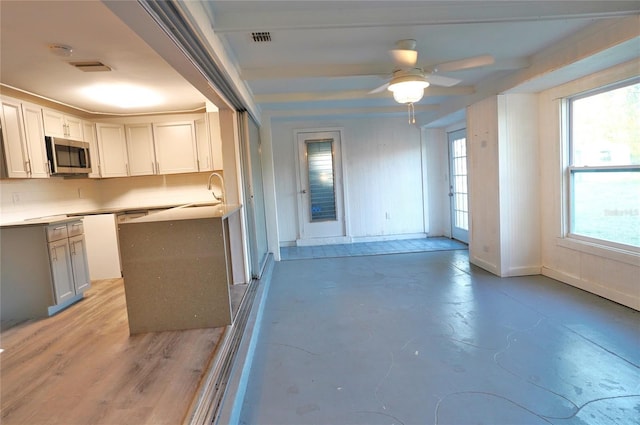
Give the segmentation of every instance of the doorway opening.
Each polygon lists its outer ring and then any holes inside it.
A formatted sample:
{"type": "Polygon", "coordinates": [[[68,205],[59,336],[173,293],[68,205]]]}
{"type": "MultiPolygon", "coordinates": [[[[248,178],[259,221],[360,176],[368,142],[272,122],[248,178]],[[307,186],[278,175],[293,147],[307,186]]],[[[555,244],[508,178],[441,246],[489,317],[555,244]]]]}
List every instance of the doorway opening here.
{"type": "Polygon", "coordinates": [[[449,190],[451,222],[451,232],[452,238],[468,244],[469,240],[468,234],[469,224],[468,190],[466,128],[448,133],[450,186],[449,190]]]}

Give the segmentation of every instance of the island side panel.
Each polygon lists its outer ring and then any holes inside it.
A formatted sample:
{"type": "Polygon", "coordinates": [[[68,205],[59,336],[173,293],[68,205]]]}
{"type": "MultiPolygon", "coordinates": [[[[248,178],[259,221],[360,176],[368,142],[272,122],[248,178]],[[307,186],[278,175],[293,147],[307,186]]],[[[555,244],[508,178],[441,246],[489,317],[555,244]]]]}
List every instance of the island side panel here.
{"type": "Polygon", "coordinates": [[[25,226],[27,227],[4,228],[0,230],[0,250],[2,254],[0,264],[0,317],[2,321],[15,322],[48,316],[47,308],[55,304],[46,234],[44,226],[25,226]]]}
{"type": "Polygon", "coordinates": [[[148,332],[225,326],[231,324],[231,313],[222,225],[220,218],[180,220],[134,223],[120,223],[119,234],[130,334],[148,332]]]}

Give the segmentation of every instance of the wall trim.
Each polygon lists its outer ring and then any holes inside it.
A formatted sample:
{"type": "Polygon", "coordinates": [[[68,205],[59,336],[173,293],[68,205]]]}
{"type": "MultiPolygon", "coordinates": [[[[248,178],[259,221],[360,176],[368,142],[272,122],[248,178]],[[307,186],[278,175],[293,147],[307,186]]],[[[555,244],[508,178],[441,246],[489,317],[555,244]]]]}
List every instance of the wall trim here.
{"type": "Polygon", "coordinates": [[[602,297],[630,308],[640,311],[640,297],[620,292],[608,287],[600,285],[596,283],[582,280],[558,270],[551,269],[546,267],[542,267],[542,275],[546,276],[561,282],[602,297]]]}

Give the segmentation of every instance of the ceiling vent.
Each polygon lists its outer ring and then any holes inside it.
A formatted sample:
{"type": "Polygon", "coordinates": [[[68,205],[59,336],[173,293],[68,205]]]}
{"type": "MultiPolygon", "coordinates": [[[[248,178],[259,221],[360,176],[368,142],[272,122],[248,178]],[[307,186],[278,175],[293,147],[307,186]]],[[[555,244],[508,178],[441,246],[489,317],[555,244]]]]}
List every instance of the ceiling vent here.
{"type": "Polygon", "coordinates": [[[89,62],[69,62],[69,64],[84,72],[102,72],[111,71],[110,67],[98,61],[93,61],[89,62]]]}
{"type": "Polygon", "coordinates": [[[252,32],[251,35],[253,41],[257,43],[266,42],[270,42],[272,41],[270,32],[252,32]]]}

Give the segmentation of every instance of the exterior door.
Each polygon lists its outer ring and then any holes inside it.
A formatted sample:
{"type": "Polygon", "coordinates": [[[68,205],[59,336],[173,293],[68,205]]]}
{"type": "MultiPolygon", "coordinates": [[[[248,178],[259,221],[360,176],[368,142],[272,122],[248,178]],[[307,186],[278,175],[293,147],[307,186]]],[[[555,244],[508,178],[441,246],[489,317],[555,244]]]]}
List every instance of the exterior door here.
{"type": "Polygon", "coordinates": [[[258,125],[247,112],[238,112],[238,121],[240,130],[242,163],[243,167],[244,201],[247,228],[250,270],[252,278],[260,278],[267,258],[268,248],[262,169],[262,158],[260,134],[258,125]]]}
{"type": "Polygon", "coordinates": [[[341,131],[306,132],[297,132],[297,142],[299,161],[298,206],[299,224],[300,222],[298,245],[306,245],[340,243],[346,242],[342,179],[341,150],[341,131]]]}
{"type": "Polygon", "coordinates": [[[450,176],[450,189],[449,194],[450,198],[451,228],[452,238],[468,243],[469,239],[468,235],[469,225],[468,193],[467,172],[466,133],[466,129],[461,129],[454,132],[448,133],[449,146],[450,176]]]}

